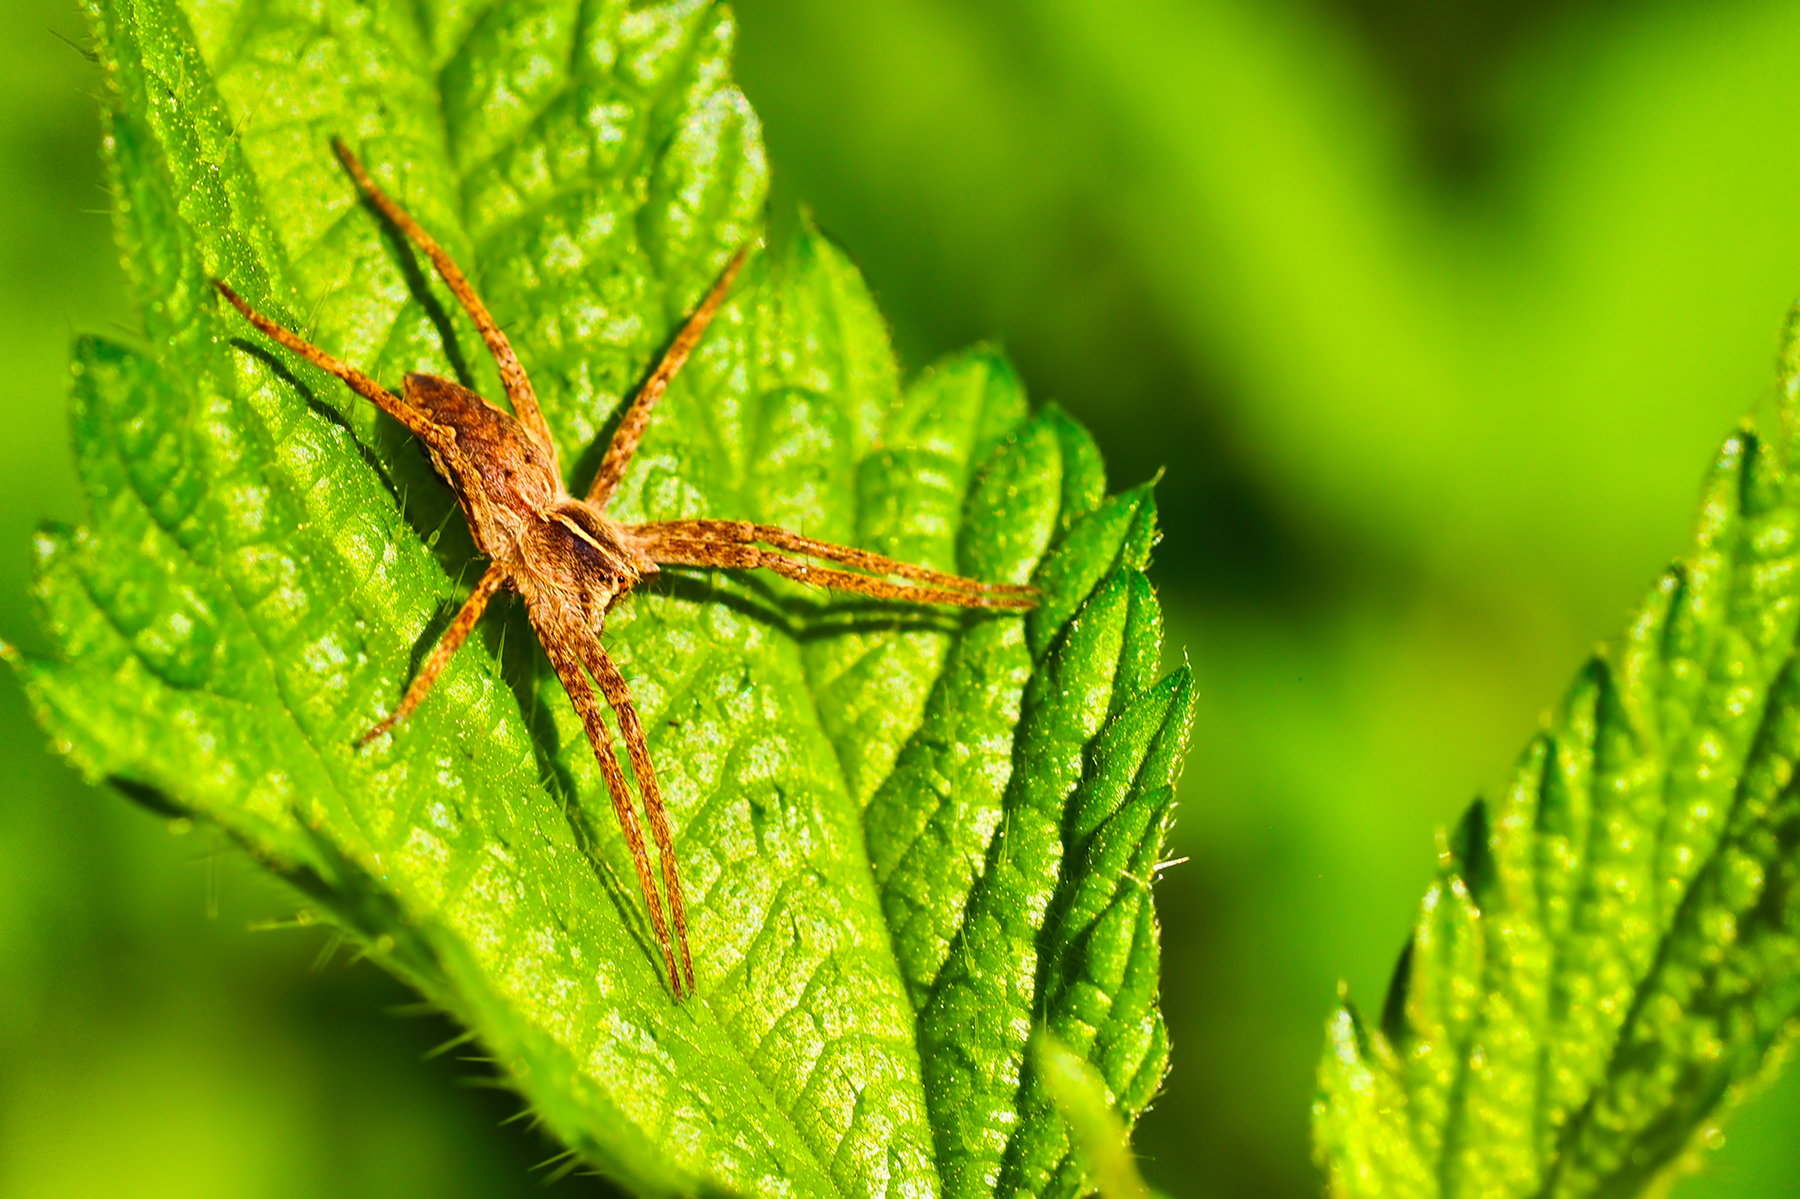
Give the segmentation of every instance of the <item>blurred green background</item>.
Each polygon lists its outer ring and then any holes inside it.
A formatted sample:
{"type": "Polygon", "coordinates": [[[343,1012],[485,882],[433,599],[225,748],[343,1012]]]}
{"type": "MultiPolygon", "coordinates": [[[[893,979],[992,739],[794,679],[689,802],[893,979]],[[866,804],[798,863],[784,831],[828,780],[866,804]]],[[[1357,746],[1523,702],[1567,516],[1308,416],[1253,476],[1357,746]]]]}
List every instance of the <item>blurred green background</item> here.
{"type": "MultiPolygon", "coordinates": [[[[1305,1130],[1322,1024],[1340,978],[1367,1007],[1377,1003],[1433,863],[1434,832],[1502,774],[1581,659],[1685,541],[1700,471],[1736,418],[1771,393],[1773,339],[1800,272],[1800,9],[1772,0],[1461,0],[1032,0],[741,1],[740,79],[765,120],[780,204],[806,203],[867,271],[910,369],[980,338],[1002,341],[1039,399],[1058,399],[1097,432],[1119,484],[1168,468],[1161,489],[1166,536],[1153,573],[1202,693],[1171,868],[1160,889],[1175,1073],[1139,1135],[1148,1175],[1176,1196],[1317,1194],[1305,1130]]],[[[337,954],[318,930],[246,932],[293,906],[238,856],[78,780],[45,750],[13,684],[0,685],[0,1196],[490,1196],[535,1193],[548,1147],[458,1053],[425,1055],[456,1030],[404,1012],[405,990],[337,954]]],[[[0,0],[0,364],[0,634],[31,646],[30,532],[43,518],[80,519],[61,398],[70,335],[128,320],[96,157],[98,71],[71,45],[85,30],[68,0],[0,0]]],[[[1800,1192],[1800,1073],[1745,1110],[1683,1198],[1800,1192]]],[[[571,1177],[559,1193],[596,1194],[599,1184],[571,1177]]]]}

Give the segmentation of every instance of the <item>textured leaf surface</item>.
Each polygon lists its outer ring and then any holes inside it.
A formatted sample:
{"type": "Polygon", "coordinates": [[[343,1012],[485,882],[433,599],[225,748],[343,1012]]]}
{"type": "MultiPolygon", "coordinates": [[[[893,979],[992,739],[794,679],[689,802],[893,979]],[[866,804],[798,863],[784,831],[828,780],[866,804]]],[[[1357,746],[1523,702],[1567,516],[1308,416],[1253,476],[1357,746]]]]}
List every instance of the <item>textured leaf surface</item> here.
{"type": "Polygon", "coordinates": [[[1450,837],[1376,1026],[1346,1003],[1331,1020],[1314,1119],[1317,1151],[1336,1196],[1635,1196],[1668,1174],[1781,1052],[1800,1013],[1800,796],[1793,774],[1800,751],[1800,670],[1795,653],[1800,611],[1800,484],[1789,457],[1800,385],[1790,347],[1780,429],[1766,438],[1748,427],[1726,442],[1706,482],[1694,549],[1658,580],[1621,637],[1595,654],[1497,798],[1476,802],[1450,837]]]}
{"type": "Polygon", "coordinates": [[[1110,498],[1089,437],[1054,408],[1032,415],[1007,364],[983,350],[946,362],[903,389],[879,315],[854,268],[812,231],[753,256],[733,296],[659,411],[613,510],[628,519],[751,518],[988,579],[1037,582],[1046,603],[1028,617],[951,614],[835,599],[767,578],[680,571],[615,608],[606,634],[641,708],[669,803],[691,907],[699,999],[676,1006],[663,987],[628,859],[582,730],[518,613],[496,612],[394,739],[358,751],[355,739],[391,708],[478,568],[452,498],[403,431],[327,377],[268,345],[211,295],[209,276],[383,380],[421,368],[500,394],[468,321],[329,157],[337,134],[464,264],[522,355],[577,485],[593,472],[612,416],[729,254],[760,231],[766,172],[756,118],[729,79],[730,12],[706,3],[323,4],[123,0],[97,11],[121,241],[145,323],[138,345],[83,340],[74,359],[74,425],[91,522],[41,537],[39,594],[58,657],[17,662],[42,719],[81,768],[145,800],[216,820],[365,948],[478,1034],[499,1071],[578,1154],[642,1191],[836,1195],[1073,1194],[1086,1185],[1060,1116],[1027,1062],[1030,1029],[1042,1022],[1089,1061],[1127,1122],[1143,1109],[1166,1068],[1151,884],[1190,714],[1185,671],[1159,680],[1160,615],[1143,573],[1156,532],[1147,488],[1110,498]]]}

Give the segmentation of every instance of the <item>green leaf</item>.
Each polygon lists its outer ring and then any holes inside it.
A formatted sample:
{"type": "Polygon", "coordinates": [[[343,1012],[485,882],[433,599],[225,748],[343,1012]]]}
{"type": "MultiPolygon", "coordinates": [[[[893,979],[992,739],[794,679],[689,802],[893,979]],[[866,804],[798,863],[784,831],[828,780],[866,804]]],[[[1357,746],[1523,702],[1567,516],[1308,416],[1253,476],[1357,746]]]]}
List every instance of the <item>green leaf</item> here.
{"type": "Polygon", "coordinates": [[[1791,458],[1800,400],[1800,349],[1790,325],[1780,430],[1765,438],[1748,425],[1726,442],[1706,482],[1694,548],[1657,581],[1619,639],[1596,652],[1498,796],[1476,802],[1440,848],[1440,867],[1396,972],[1378,1025],[1370,1026],[1347,1001],[1330,1020],[1314,1120],[1317,1154],[1336,1196],[1632,1196],[1671,1176],[1780,1057],[1800,1010],[1800,673],[1795,653],[1800,611],[1800,480],[1791,458]]]}
{"type": "Polygon", "coordinates": [[[1072,1142],[1026,1051],[1037,1017],[1090,1062],[1127,1125],[1156,1091],[1166,1064],[1152,885],[1191,711],[1186,671],[1160,679],[1161,618],[1143,573],[1156,528],[1147,487],[1110,498],[1092,440],[1054,407],[1030,414],[1020,383],[996,353],[971,351],[902,386],[881,319],[855,268],[811,229],[752,255],[733,295],[659,410],[613,509],[626,519],[751,518],[993,580],[1034,581],[1046,598],[1030,617],[953,614],[830,597],[769,578],[676,570],[615,608],[606,632],[648,726],[690,899],[699,998],[677,1005],[665,990],[628,859],[582,730],[520,614],[500,605],[392,742],[359,751],[356,739],[392,707],[478,569],[453,498],[400,427],[253,331],[211,293],[211,277],[380,379],[421,368],[500,393],[468,320],[415,256],[360,200],[327,148],[337,134],[466,267],[528,366],[574,482],[591,476],[619,406],[737,245],[760,237],[767,173],[756,118],[729,79],[732,15],[719,4],[497,3],[466,7],[118,0],[95,10],[120,237],[144,323],[138,344],[78,343],[71,404],[90,523],[41,536],[38,593],[56,656],[14,660],[40,717],[83,772],[147,802],[213,820],[362,947],[478,1034],[498,1073],[581,1158],[644,1193],[1066,1195],[1083,1188],[1072,1142]]]}

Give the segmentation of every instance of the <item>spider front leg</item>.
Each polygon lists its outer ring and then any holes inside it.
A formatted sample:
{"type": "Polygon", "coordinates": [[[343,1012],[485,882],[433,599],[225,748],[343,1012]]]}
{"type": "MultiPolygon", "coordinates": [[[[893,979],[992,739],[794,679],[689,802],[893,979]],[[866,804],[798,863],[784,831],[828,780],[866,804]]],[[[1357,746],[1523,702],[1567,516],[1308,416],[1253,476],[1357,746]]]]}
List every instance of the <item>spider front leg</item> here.
{"type": "Polygon", "coordinates": [[[596,511],[603,511],[621,481],[645,431],[652,412],[670,382],[686,361],[725,300],[747,257],[749,245],[739,248],[699,305],[689,317],[628,408],[614,436],[585,498],[596,511]]]}
{"type": "Polygon", "coordinates": [[[366,374],[330,355],[253,308],[226,283],[215,279],[212,286],[253,325],[271,339],[336,377],[391,416],[428,445],[442,445],[451,434],[421,413],[387,391],[366,374]]]}
{"type": "Polygon", "coordinates": [[[638,550],[660,565],[682,565],[735,569],[768,568],[789,579],[880,599],[1014,611],[1033,608],[1039,593],[1029,586],[983,582],[883,557],[857,548],[819,541],[785,529],[748,522],[699,520],[649,523],[626,527],[638,550]],[[804,559],[814,558],[855,567],[855,571],[813,565],[804,559]]]}
{"type": "Polygon", "coordinates": [[[554,462],[555,445],[527,375],[510,343],[463,273],[437,241],[373,181],[357,157],[341,139],[332,140],[332,149],[366,195],[425,255],[476,326],[497,367],[516,418],[554,462]]]}

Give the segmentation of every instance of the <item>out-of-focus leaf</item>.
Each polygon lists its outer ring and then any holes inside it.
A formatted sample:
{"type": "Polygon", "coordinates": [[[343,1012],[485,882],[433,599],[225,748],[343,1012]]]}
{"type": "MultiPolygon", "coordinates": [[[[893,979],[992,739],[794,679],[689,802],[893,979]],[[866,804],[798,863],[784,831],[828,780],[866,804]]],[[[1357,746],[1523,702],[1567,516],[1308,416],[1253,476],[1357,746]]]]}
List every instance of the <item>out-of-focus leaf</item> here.
{"type": "Polygon", "coordinates": [[[1033,1063],[1045,1089],[1067,1122],[1086,1164],[1085,1175],[1103,1199],[1152,1199],[1152,1193],[1138,1173],[1125,1130],[1117,1119],[1106,1087],[1087,1062],[1042,1028],[1033,1038],[1033,1063]]]}
{"type": "Polygon", "coordinates": [[[1337,1196],[1630,1196],[1664,1176],[1758,1076],[1800,1015],[1800,790],[1792,784],[1800,749],[1800,672],[1794,655],[1800,611],[1800,481],[1789,459],[1800,396],[1800,351],[1792,325],[1784,366],[1787,384],[1779,431],[1766,437],[1747,427],[1725,443],[1706,484],[1694,547],[1656,583],[1620,639],[1596,652],[1499,797],[1475,803],[1441,849],[1440,865],[1376,1026],[1346,1002],[1331,1020],[1315,1115],[1316,1150],[1337,1196]]]}

